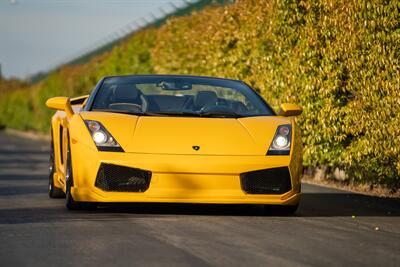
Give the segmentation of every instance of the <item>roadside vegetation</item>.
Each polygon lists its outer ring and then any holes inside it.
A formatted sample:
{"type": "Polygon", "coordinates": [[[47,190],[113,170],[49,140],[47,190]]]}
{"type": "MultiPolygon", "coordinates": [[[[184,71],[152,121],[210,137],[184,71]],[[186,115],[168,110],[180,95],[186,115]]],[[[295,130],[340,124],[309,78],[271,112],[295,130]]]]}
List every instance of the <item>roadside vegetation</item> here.
{"type": "Polygon", "coordinates": [[[374,185],[385,185],[393,191],[400,189],[400,25],[399,1],[324,0],[316,1],[290,1],[238,0],[235,4],[208,8],[188,16],[170,19],[160,28],[150,28],[135,34],[111,51],[96,57],[86,64],[62,67],[37,84],[1,94],[0,103],[0,125],[26,130],[48,131],[51,113],[43,104],[48,97],[59,95],[73,96],[88,93],[103,75],[150,73],[173,73],[217,76],[242,79],[259,91],[276,109],[283,102],[299,103],[305,110],[298,120],[303,130],[304,152],[304,164],[311,170],[322,170],[328,178],[338,172],[341,179],[374,185]]]}

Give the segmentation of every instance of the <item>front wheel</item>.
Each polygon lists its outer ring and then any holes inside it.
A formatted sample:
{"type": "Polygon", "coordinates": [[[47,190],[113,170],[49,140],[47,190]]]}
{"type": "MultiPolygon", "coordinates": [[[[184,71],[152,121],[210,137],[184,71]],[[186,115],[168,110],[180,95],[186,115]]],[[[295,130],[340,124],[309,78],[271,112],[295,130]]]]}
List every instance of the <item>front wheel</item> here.
{"type": "Polygon", "coordinates": [[[49,160],[49,174],[48,189],[48,193],[50,198],[63,198],[66,196],[65,195],[61,188],[55,187],[54,182],[55,163],[54,154],[54,145],[52,140],[51,143],[50,153],[49,160]]]}

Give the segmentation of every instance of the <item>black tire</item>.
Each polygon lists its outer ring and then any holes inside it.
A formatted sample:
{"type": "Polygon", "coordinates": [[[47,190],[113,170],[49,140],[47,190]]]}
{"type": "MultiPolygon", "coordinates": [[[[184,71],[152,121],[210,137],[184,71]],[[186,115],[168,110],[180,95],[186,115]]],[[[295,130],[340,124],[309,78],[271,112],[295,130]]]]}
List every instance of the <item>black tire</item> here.
{"type": "Polygon", "coordinates": [[[55,187],[54,182],[54,171],[55,167],[54,150],[54,146],[53,141],[52,139],[51,144],[49,160],[49,174],[48,189],[48,193],[50,198],[63,198],[65,197],[65,193],[63,192],[61,188],[55,187]]]}
{"type": "Polygon", "coordinates": [[[95,207],[92,203],[82,202],[75,201],[72,196],[71,192],[71,188],[73,185],[73,179],[72,162],[71,157],[70,144],[68,143],[67,149],[66,170],[66,205],[67,209],[72,210],[90,210],[95,208],[95,207]]]}
{"type": "Polygon", "coordinates": [[[299,204],[295,205],[264,205],[265,214],[268,215],[274,215],[287,216],[294,215],[296,212],[298,208],[299,204]]]}

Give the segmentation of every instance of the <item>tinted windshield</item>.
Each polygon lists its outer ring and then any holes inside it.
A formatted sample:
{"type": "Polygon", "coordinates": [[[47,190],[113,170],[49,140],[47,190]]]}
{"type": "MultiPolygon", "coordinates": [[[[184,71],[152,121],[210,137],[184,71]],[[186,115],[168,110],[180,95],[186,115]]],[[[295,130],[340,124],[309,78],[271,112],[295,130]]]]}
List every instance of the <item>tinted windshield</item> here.
{"type": "Polygon", "coordinates": [[[162,76],[127,76],[125,77],[116,77],[106,78],[97,92],[92,104],[91,110],[97,110],[126,113],[149,115],[175,116],[179,115],[184,116],[234,117],[273,115],[272,111],[268,106],[256,93],[243,83],[238,81],[200,77],[162,76]]]}

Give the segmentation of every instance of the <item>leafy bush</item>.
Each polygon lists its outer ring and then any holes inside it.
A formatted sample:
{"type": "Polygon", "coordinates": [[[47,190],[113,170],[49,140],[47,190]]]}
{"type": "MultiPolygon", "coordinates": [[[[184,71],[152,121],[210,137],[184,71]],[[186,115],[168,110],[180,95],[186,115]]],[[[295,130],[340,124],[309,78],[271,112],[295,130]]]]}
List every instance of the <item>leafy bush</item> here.
{"type": "Polygon", "coordinates": [[[277,1],[250,0],[238,2],[234,5],[206,10],[192,16],[169,21],[159,32],[153,54],[155,71],[165,73],[184,73],[221,76],[242,79],[254,87],[276,108],[283,102],[296,102],[304,106],[304,115],[298,119],[303,130],[305,147],[304,160],[306,166],[327,166],[332,170],[337,167],[346,170],[350,178],[364,182],[385,184],[394,190],[400,188],[400,132],[399,128],[400,78],[400,30],[399,3],[395,1],[343,1],[332,0],[310,1],[277,1]]]}

